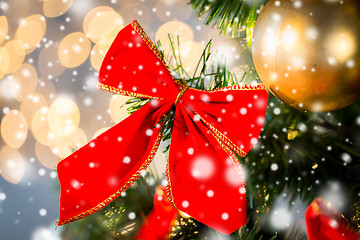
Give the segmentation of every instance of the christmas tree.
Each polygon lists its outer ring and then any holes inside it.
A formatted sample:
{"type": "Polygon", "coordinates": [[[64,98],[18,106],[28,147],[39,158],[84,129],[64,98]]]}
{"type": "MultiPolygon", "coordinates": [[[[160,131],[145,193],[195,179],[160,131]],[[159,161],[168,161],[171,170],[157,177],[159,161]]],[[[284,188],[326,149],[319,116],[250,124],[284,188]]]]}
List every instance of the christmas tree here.
{"type": "MultiPolygon", "coordinates": [[[[297,102],[288,101],[288,92],[279,92],[276,87],[267,86],[269,95],[264,124],[255,147],[244,157],[236,156],[246,174],[247,219],[245,224],[230,235],[223,235],[183,212],[175,210],[166,200],[165,187],[168,183],[165,172],[159,173],[154,165],[139,174],[138,180],[102,210],[81,220],[59,227],[62,239],[243,239],[249,240],[268,239],[315,239],[325,232],[331,235],[325,240],[344,239],[340,231],[349,232],[353,238],[360,234],[360,108],[359,101],[341,109],[327,112],[312,112],[297,102]]],[[[103,59],[117,33],[125,25],[117,10],[124,16],[130,8],[139,18],[150,19],[146,13],[149,9],[163,21],[170,21],[171,12],[167,9],[174,1],[141,1],[143,9],[133,1],[111,0],[112,9],[106,0],[100,2],[106,6],[88,7],[81,31],[76,30],[78,26],[64,14],[71,8],[72,1],[54,1],[37,2],[37,8],[44,12],[45,17],[37,14],[25,19],[25,23],[34,23],[42,32],[26,31],[31,24],[20,25],[25,33],[20,32],[14,38],[31,40],[17,57],[7,63],[5,52],[13,49],[11,57],[16,55],[16,42],[9,42],[10,37],[6,35],[6,44],[0,52],[2,64],[0,75],[12,74],[13,79],[28,79],[25,91],[16,90],[16,99],[24,105],[18,112],[4,108],[1,133],[7,145],[0,153],[0,175],[10,182],[17,183],[23,178],[21,174],[10,174],[9,162],[4,160],[12,155],[18,165],[15,149],[19,148],[25,141],[27,132],[16,139],[11,137],[14,128],[10,128],[20,112],[26,116],[21,123],[28,124],[36,141],[36,152],[48,154],[38,160],[46,167],[54,169],[57,162],[74,152],[87,142],[85,134],[77,128],[79,117],[77,105],[65,98],[51,99],[55,92],[50,89],[54,82],[58,89],[59,76],[65,71],[65,77],[77,81],[78,70],[64,71],[79,67],[83,72],[87,56],[91,55],[86,71],[99,70],[103,59]],[[44,19],[49,26],[57,26],[59,30],[72,32],[59,43],[44,39],[46,26],[44,19]],[[34,86],[30,81],[37,72],[46,80],[39,79],[37,91],[45,94],[29,94],[34,86]],[[68,106],[67,121],[59,116],[63,106],[68,106]],[[32,54],[23,65],[15,59],[25,58],[26,54],[32,54]],[[29,101],[39,105],[33,113],[29,101]],[[38,66],[32,68],[33,58],[38,59],[38,66]],[[53,103],[48,110],[46,100],[53,103]],[[56,61],[51,55],[55,49],[56,61]]],[[[230,68],[230,58],[238,58],[230,53],[225,58],[218,55],[211,41],[196,45],[191,45],[182,39],[190,34],[181,28],[176,35],[163,36],[155,44],[160,57],[168,67],[174,79],[181,84],[201,90],[212,90],[240,84],[266,83],[265,70],[258,67],[260,61],[262,66],[272,63],[255,60],[265,54],[261,51],[250,56],[258,41],[254,36],[260,28],[256,26],[267,3],[290,12],[293,7],[298,14],[303,12],[308,3],[300,0],[281,0],[277,1],[259,0],[189,0],[187,8],[192,8],[204,24],[220,29],[221,34],[232,37],[244,48],[243,52],[250,60],[238,68],[230,68]],[[184,58],[196,63],[190,68],[184,58]],[[291,3],[291,9],[285,7],[287,2],[291,3]]],[[[348,34],[353,26],[344,17],[331,19],[348,27],[339,38],[340,44],[333,48],[337,50],[326,60],[334,69],[343,59],[346,70],[341,73],[342,79],[350,79],[356,72],[357,57],[344,57],[348,51],[356,51],[360,44],[348,34]]],[[[112,121],[117,123],[124,118],[116,111],[135,113],[150,101],[139,97],[131,97],[125,104],[119,95],[113,93],[110,104],[112,121]]],[[[166,162],[169,152],[175,113],[171,111],[160,120],[163,144],[158,151],[166,162]]],[[[350,19],[357,19],[360,15],[358,4],[350,1],[329,1],[311,0],[323,7],[333,4],[354,4],[352,10],[346,10],[350,19]]],[[[84,106],[92,106],[92,100],[85,92],[80,93],[84,106]]],[[[319,32],[307,25],[309,37],[317,37],[319,32]]],[[[287,47],[294,43],[294,30],[285,36],[289,41],[287,47]]],[[[332,12],[323,10],[322,20],[330,26],[332,22],[325,17],[332,12]]],[[[0,7],[4,12],[9,7],[14,10],[12,3],[3,2],[0,7]]],[[[307,67],[307,72],[318,72],[318,66],[307,67]]],[[[1,16],[0,29],[7,24],[7,19],[1,16]]],[[[100,114],[96,117],[88,109],[89,117],[103,120],[100,114]]],[[[274,21],[286,16],[270,14],[274,21]]],[[[0,191],[0,204],[8,197],[0,191]]],[[[320,49],[314,49],[313,59],[320,55],[320,49]]],[[[179,7],[177,18],[186,18],[179,7]]],[[[93,89],[87,82],[83,87],[85,91],[93,89]]],[[[57,32],[49,28],[48,39],[57,32]]],[[[21,163],[16,173],[25,172],[21,163]]],[[[331,101],[343,102],[340,95],[331,101]]],[[[46,216],[46,210],[42,208],[39,215],[46,216]]],[[[39,171],[40,177],[46,173],[42,167],[39,171]]],[[[0,45],[6,34],[0,33],[0,45]]],[[[170,22],[166,31],[175,26],[170,22]]],[[[95,135],[100,134],[107,129],[100,129],[95,135]]],[[[19,19],[7,17],[15,23],[19,19]]],[[[224,205],[233,199],[224,199],[224,205]]],[[[55,172],[51,172],[51,177],[56,178],[55,172]]],[[[340,88],[333,82],[333,88],[340,88]]],[[[308,11],[305,16],[313,16],[308,11]]],[[[90,168],[96,164],[89,163],[90,168]]]]}
{"type": "MultiPolygon", "coordinates": [[[[302,206],[307,206],[317,197],[322,196],[338,208],[348,221],[347,225],[360,227],[359,216],[359,159],[360,153],[358,145],[359,105],[355,103],[346,108],[332,112],[314,113],[296,109],[270,95],[264,127],[255,148],[244,158],[239,157],[240,164],[245,167],[247,175],[248,223],[229,236],[225,236],[209,228],[185,214],[181,214],[172,227],[167,237],[171,239],[307,239],[304,215],[296,214],[302,206]]],[[[248,66],[243,76],[236,76],[228,71],[225,64],[217,62],[207,69],[210,56],[211,41],[205,49],[193,75],[188,74],[181,63],[181,46],[178,40],[169,36],[172,51],[168,54],[161,52],[176,79],[185,79],[188,85],[200,89],[212,89],[240,83],[249,83],[256,80],[256,71],[252,65],[248,66]]],[[[250,47],[256,18],[267,1],[255,1],[250,4],[246,1],[217,1],[195,0],[189,2],[201,15],[206,14],[206,23],[216,25],[226,34],[246,38],[250,47]]],[[[127,223],[129,211],[147,216],[150,208],[146,207],[151,204],[154,189],[153,187],[150,195],[141,195],[149,182],[145,180],[150,176],[146,176],[128,191],[130,194],[121,198],[107,208],[107,220],[101,220],[104,214],[98,213],[92,218],[100,218],[99,222],[106,222],[108,235],[125,239],[134,237],[141,224],[137,222],[129,227],[127,223]],[[133,193],[144,203],[144,208],[125,204],[133,193]]],[[[172,115],[166,118],[163,140],[171,139],[172,115]]],[[[140,99],[134,99],[128,102],[130,112],[135,111],[145,103],[140,99]]],[[[88,224],[84,223],[74,223],[67,228],[66,233],[75,235],[77,225],[88,224]]],[[[161,51],[161,42],[157,47],[161,51]]],[[[157,175],[156,179],[163,179],[157,175]]]]}

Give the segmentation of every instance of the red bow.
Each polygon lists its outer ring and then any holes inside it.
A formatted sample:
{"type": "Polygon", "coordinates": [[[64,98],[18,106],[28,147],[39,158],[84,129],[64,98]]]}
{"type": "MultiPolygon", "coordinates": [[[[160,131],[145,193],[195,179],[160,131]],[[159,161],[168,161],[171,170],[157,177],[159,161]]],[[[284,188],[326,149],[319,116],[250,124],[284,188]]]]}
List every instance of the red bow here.
{"type": "Polygon", "coordinates": [[[231,233],[246,223],[245,175],[235,153],[243,157],[256,143],[264,121],[268,95],[264,85],[236,85],[210,91],[189,88],[174,80],[161,55],[136,21],[133,22],[120,31],[104,59],[99,76],[99,87],[110,92],[130,96],[151,99],[151,101],[127,118],[90,142],[59,163],[57,168],[61,186],[60,213],[59,226],[80,219],[99,211],[115,199],[136,180],[152,161],[161,140],[161,118],[175,106],[175,114],[167,172],[168,187],[167,194],[170,201],[175,207],[190,215],[199,221],[225,234],[231,233]]]}
{"type": "Polygon", "coordinates": [[[309,240],[360,240],[360,236],[356,229],[354,229],[346,219],[328,202],[321,198],[316,198],[311,204],[308,208],[305,215],[307,227],[308,236],[309,240]]]}

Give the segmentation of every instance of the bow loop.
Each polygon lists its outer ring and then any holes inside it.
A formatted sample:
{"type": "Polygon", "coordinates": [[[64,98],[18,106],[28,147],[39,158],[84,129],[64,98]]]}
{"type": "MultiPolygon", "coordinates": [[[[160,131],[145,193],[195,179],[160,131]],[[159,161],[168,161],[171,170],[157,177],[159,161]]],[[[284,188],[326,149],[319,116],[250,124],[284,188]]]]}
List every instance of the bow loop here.
{"type": "Polygon", "coordinates": [[[108,91],[133,97],[145,98],[149,99],[172,100],[176,97],[179,90],[177,85],[174,81],[172,76],[167,68],[162,56],[156,47],[146,35],[136,20],[134,21],[122,29],[118,34],[108,51],[103,61],[99,74],[99,88],[108,91]]]}

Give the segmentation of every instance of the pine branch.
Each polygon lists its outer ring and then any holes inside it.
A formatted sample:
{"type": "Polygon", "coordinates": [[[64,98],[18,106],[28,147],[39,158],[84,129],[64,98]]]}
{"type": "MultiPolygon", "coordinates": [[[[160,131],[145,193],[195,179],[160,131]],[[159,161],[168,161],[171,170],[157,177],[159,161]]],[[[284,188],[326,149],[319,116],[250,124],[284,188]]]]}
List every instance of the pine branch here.
{"type": "Polygon", "coordinates": [[[231,0],[190,0],[188,3],[195,9],[197,13],[200,17],[206,14],[205,24],[210,24],[217,25],[217,28],[221,29],[222,34],[229,32],[231,33],[232,37],[239,36],[246,30],[246,35],[249,36],[248,41],[250,41],[253,29],[257,16],[257,11],[269,0],[255,0],[251,1],[243,0],[239,0],[235,1],[231,0]]]}

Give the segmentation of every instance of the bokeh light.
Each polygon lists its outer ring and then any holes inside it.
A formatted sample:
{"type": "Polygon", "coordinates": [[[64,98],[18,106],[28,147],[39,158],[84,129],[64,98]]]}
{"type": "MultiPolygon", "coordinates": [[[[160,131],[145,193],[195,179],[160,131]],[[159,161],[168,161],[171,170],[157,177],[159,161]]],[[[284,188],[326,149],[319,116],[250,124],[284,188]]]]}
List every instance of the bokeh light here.
{"type": "Polygon", "coordinates": [[[12,148],[8,146],[6,146],[1,150],[0,155],[0,172],[2,177],[7,181],[11,183],[16,184],[20,182],[23,177],[25,170],[25,166],[24,161],[22,156],[17,150],[12,148]]]}
{"type": "Polygon", "coordinates": [[[27,54],[31,52],[35,49],[37,44],[41,41],[45,34],[46,30],[46,21],[44,16],[37,14],[38,15],[33,15],[28,17],[21,21],[19,26],[15,34],[15,39],[19,40],[23,45],[24,48],[27,54]]]}
{"type": "Polygon", "coordinates": [[[163,49],[170,49],[170,42],[168,36],[169,33],[170,35],[175,41],[178,35],[179,36],[180,46],[189,41],[193,41],[194,37],[194,34],[192,28],[187,24],[183,22],[179,21],[171,21],[166,23],[159,27],[160,28],[156,31],[155,38],[156,41],[160,41],[163,49]]]}
{"type": "Polygon", "coordinates": [[[57,135],[53,132],[51,130],[48,123],[48,109],[47,107],[43,107],[35,113],[33,118],[32,121],[31,129],[34,137],[37,141],[44,145],[48,146],[53,143],[54,143],[56,136],[57,135]]]}
{"type": "Polygon", "coordinates": [[[77,128],[72,134],[64,136],[57,136],[55,141],[53,145],[52,143],[50,146],[52,153],[56,155],[62,159],[65,158],[71,154],[75,151],[83,146],[87,143],[87,138],[83,130],[79,128],[77,128]]]}
{"type": "Polygon", "coordinates": [[[20,67],[24,60],[25,56],[25,48],[23,42],[17,39],[16,40],[12,40],[8,42],[4,45],[4,47],[7,53],[8,58],[2,54],[7,54],[3,52],[0,53],[5,58],[1,60],[1,63],[5,65],[3,66],[8,66],[5,71],[6,75],[14,72],[20,67]]]}
{"type": "Polygon", "coordinates": [[[10,90],[13,96],[16,100],[21,102],[22,101],[32,93],[33,93],[36,87],[38,78],[37,73],[35,69],[31,64],[25,63],[17,70],[11,75],[10,82],[10,90]]]}
{"type": "Polygon", "coordinates": [[[116,36],[119,31],[124,27],[124,23],[122,18],[119,13],[115,12],[113,8],[105,6],[101,6],[95,8],[88,12],[84,19],[83,26],[83,30],[86,35],[95,43],[99,43],[101,41],[108,41],[107,39],[113,40],[116,36]]]}
{"type": "Polygon", "coordinates": [[[58,50],[58,57],[62,65],[68,68],[74,68],[80,65],[88,58],[90,51],[91,44],[88,38],[81,32],[75,32],[68,35],[60,42],[58,50]]]}
{"type": "Polygon", "coordinates": [[[61,64],[58,57],[58,52],[59,44],[60,43],[56,42],[46,48],[42,48],[38,59],[38,67],[41,75],[45,78],[50,80],[55,78],[59,76],[64,72],[66,68],[61,64]]]}
{"type": "Polygon", "coordinates": [[[92,67],[96,70],[99,71],[103,60],[107,52],[111,45],[112,41],[104,42],[106,41],[101,41],[101,44],[95,44],[91,51],[91,55],[90,58],[92,67]]]}
{"type": "Polygon", "coordinates": [[[4,47],[0,47],[0,78],[3,78],[6,73],[7,73],[10,66],[10,57],[8,52],[6,48],[4,47]]]}
{"type": "Polygon", "coordinates": [[[30,129],[31,129],[32,123],[33,118],[36,112],[40,110],[41,108],[49,106],[46,100],[43,95],[36,93],[32,93],[34,94],[30,94],[21,104],[20,108],[20,112],[22,113],[26,120],[30,129]]]}
{"type": "Polygon", "coordinates": [[[61,97],[54,101],[51,105],[48,112],[48,123],[50,128],[57,136],[62,137],[68,136],[74,133],[79,125],[80,117],[80,112],[77,104],[73,101],[67,98],[61,97]]]}
{"type": "Polygon", "coordinates": [[[37,142],[35,146],[35,150],[37,158],[41,164],[47,168],[52,169],[56,169],[57,164],[60,160],[60,158],[52,152],[50,148],[41,144],[42,143],[37,142]]]}
{"type": "Polygon", "coordinates": [[[125,118],[129,116],[129,114],[127,110],[127,106],[125,106],[125,103],[131,98],[121,95],[112,95],[110,102],[109,107],[111,118],[115,123],[117,123],[125,119],[125,118]]]}
{"type": "Polygon", "coordinates": [[[67,12],[70,8],[73,2],[73,0],[45,0],[43,3],[43,11],[45,16],[48,17],[57,17],[62,15],[67,12]]]}
{"type": "Polygon", "coordinates": [[[9,29],[8,22],[6,16],[0,16],[0,44],[5,40],[6,36],[8,33],[8,27],[9,29]]]}
{"type": "Polygon", "coordinates": [[[10,110],[4,117],[1,122],[1,133],[2,137],[7,144],[13,148],[18,148],[23,145],[27,137],[28,131],[28,126],[25,118],[22,113],[17,110],[10,110]]]}

